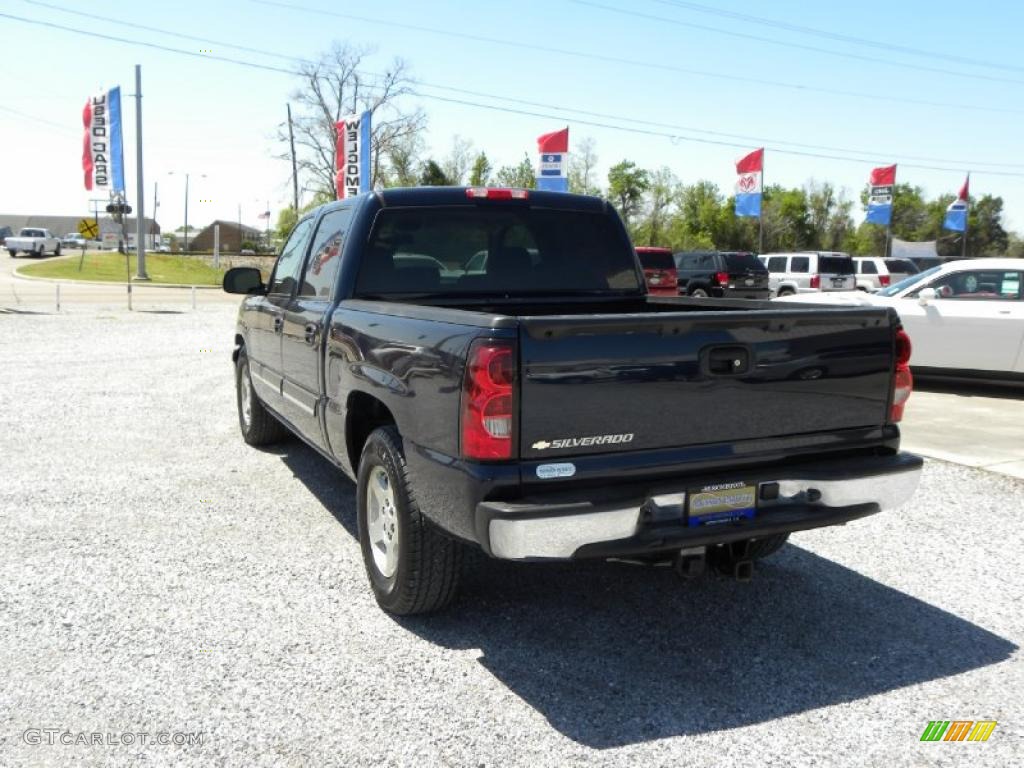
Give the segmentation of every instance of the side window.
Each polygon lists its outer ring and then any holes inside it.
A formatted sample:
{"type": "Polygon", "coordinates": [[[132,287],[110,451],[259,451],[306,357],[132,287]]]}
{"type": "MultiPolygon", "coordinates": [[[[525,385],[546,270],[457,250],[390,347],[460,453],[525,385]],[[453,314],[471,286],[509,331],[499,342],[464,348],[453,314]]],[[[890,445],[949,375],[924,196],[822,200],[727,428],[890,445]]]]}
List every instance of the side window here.
{"type": "Polygon", "coordinates": [[[791,262],[790,271],[794,273],[798,273],[802,274],[810,272],[810,258],[806,256],[795,256],[791,258],[791,262]]]}
{"type": "Polygon", "coordinates": [[[352,214],[351,206],[326,213],[317,228],[307,265],[304,273],[302,285],[299,295],[304,297],[329,298],[339,266],[346,235],[352,214]]]}
{"type": "Polygon", "coordinates": [[[776,273],[782,273],[786,272],[786,266],[787,258],[783,256],[778,256],[774,257],[770,257],[767,264],[769,272],[776,273]]]}
{"type": "Polygon", "coordinates": [[[713,254],[706,254],[701,257],[700,266],[701,270],[714,270],[715,266],[715,258],[713,254]]]}
{"type": "Polygon", "coordinates": [[[1020,273],[1015,272],[970,270],[946,275],[933,282],[930,287],[935,289],[938,297],[948,299],[991,300],[1016,300],[1020,298],[1021,284],[1020,273]]]}
{"type": "Polygon", "coordinates": [[[878,274],[877,267],[875,263],[871,261],[860,261],[861,266],[861,270],[863,274],[878,274]]]}
{"type": "Polygon", "coordinates": [[[296,284],[302,263],[302,259],[312,226],[313,218],[307,218],[298,223],[285,244],[275,266],[268,293],[273,294],[290,294],[296,284]]]}
{"type": "Polygon", "coordinates": [[[689,271],[695,268],[696,257],[692,255],[687,255],[682,258],[681,263],[681,269],[689,271]]]}

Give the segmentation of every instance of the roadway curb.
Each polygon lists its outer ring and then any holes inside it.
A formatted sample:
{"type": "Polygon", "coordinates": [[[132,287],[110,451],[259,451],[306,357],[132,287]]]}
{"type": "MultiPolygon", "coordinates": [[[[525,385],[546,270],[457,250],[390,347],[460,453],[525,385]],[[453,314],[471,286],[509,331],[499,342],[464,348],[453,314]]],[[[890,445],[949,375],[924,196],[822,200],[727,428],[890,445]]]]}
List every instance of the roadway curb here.
{"type": "Polygon", "coordinates": [[[202,285],[155,283],[147,281],[119,282],[115,281],[97,281],[79,280],[68,278],[54,279],[21,274],[22,267],[16,267],[12,273],[15,278],[22,280],[29,281],[78,285],[119,286],[124,287],[129,285],[136,286],[143,286],[149,288],[186,289],[194,288],[198,290],[222,290],[222,286],[214,285],[202,285]]]}

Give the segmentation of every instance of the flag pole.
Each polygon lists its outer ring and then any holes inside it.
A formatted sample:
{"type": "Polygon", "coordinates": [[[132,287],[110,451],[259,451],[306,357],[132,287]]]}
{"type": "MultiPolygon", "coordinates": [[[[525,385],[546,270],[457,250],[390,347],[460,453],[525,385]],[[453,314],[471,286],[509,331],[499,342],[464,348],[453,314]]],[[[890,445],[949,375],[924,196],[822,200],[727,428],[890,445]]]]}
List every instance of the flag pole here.
{"type": "Polygon", "coordinates": [[[969,224],[969,212],[970,208],[969,201],[969,178],[970,174],[968,171],[967,180],[968,191],[967,198],[964,202],[965,204],[965,212],[964,229],[962,239],[962,247],[961,258],[966,259],[967,257],[967,243],[969,224]]]}
{"type": "Polygon", "coordinates": [[[761,172],[761,197],[759,209],[759,217],[758,254],[763,253],[763,222],[764,198],[764,192],[765,188],[764,181],[764,156],[762,153],[761,172]]]}

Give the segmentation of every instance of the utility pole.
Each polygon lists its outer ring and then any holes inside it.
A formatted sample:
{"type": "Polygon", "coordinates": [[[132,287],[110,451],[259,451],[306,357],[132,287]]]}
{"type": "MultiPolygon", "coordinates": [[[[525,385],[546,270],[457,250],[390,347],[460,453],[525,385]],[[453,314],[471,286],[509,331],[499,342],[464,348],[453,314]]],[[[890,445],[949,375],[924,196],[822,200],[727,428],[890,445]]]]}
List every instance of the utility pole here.
{"type": "MultiPolygon", "coordinates": [[[[156,223],[156,219],[157,211],[159,205],[158,196],[158,182],[154,181],[154,194],[153,213],[154,223],[156,223]]],[[[155,239],[155,232],[154,237],[155,239]]]]}
{"type": "Polygon", "coordinates": [[[188,224],[188,209],[189,187],[189,173],[185,172],[185,191],[184,214],[184,245],[183,252],[187,254],[188,250],[188,237],[189,233],[188,224]]]}
{"type": "MultiPolygon", "coordinates": [[[[290,103],[287,104],[288,123],[290,143],[293,181],[293,202],[294,210],[297,216],[299,212],[299,192],[297,170],[297,162],[295,150],[292,116],[291,114],[290,103]]],[[[269,220],[268,222],[268,230],[269,228],[269,220]]]]}
{"type": "Polygon", "coordinates": [[[137,160],[137,197],[138,203],[136,231],[137,272],[135,280],[146,281],[150,279],[146,271],[145,260],[145,244],[144,191],[143,168],[142,113],[141,65],[135,65],[136,130],[137,160]]]}

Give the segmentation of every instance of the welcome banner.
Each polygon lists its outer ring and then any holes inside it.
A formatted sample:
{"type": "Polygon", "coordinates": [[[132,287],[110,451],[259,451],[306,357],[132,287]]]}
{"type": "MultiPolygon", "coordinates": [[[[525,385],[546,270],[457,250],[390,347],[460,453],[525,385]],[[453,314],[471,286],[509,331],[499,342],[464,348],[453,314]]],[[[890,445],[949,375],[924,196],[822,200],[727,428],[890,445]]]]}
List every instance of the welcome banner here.
{"type": "Polygon", "coordinates": [[[122,196],[125,190],[124,175],[120,88],[114,87],[87,100],[82,115],[84,129],[82,165],[84,174],[85,190],[104,189],[122,196]]]}
{"type": "Polygon", "coordinates": [[[371,139],[371,113],[367,110],[361,114],[349,116],[336,123],[337,136],[336,143],[336,182],[337,198],[353,197],[361,193],[371,191],[370,155],[371,139]]]}

